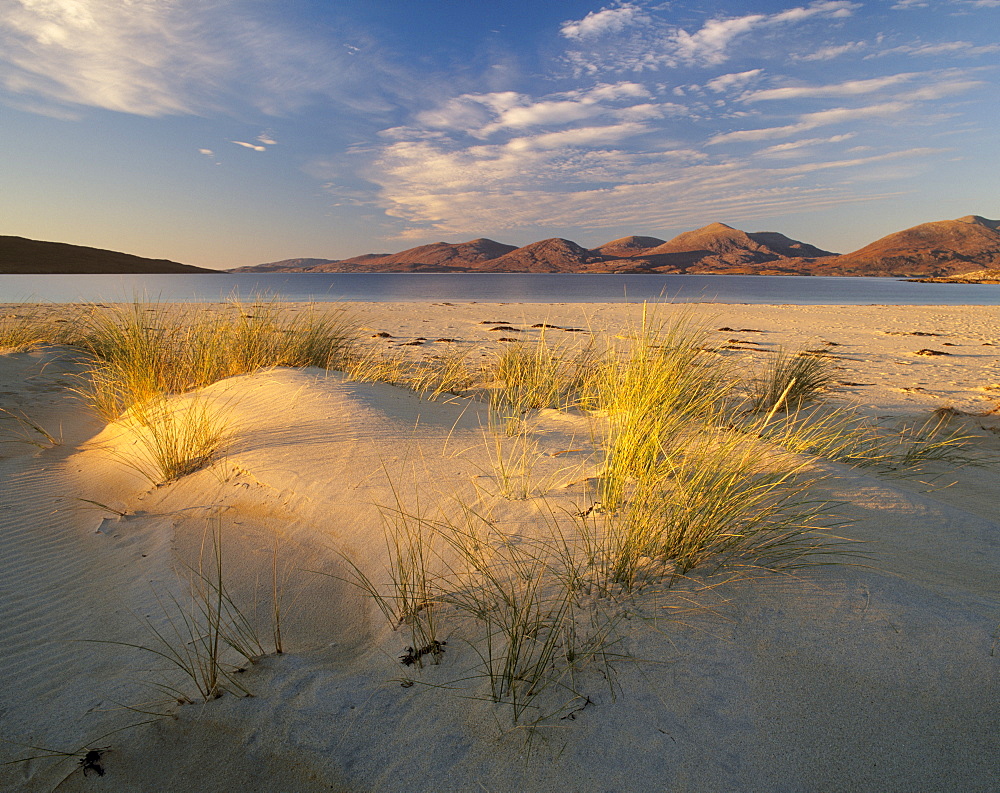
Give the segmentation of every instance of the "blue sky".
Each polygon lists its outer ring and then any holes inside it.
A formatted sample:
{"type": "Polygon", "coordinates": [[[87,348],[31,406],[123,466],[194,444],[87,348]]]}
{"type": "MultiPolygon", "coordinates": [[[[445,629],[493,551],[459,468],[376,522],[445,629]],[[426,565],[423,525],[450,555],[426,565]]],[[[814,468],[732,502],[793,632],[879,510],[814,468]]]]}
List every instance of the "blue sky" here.
{"type": "Polygon", "coordinates": [[[664,237],[718,220],[750,231],[774,230],[835,251],[849,251],[905,226],[973,213],[1000,218],[1000,42],[1000,0],[918,0],[716,3],[423,0],[0,0],[0,233],[89,245],[220,268],[300,256],[333,258],[485,236],[516,245],[561,235],[589,247],[629,233],[664,237]]]}

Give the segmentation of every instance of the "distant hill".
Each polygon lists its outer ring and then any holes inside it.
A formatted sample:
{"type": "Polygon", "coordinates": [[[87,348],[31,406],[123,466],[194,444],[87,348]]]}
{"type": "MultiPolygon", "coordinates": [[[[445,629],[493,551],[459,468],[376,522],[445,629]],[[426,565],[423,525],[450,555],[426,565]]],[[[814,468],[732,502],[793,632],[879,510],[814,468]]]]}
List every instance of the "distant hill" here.
{"type": "Polygon", "coordinates": [[[818,275],[898,276],[915,278],[948,276],[965,273],[977,268],[988,269],[1000,266],[1000,221],[990,220],[974,214],[957,219],[925,223],[886,236],[854,252],[820,261],[803,263],[818,275]]]}
{"type": "Polygon", "coordinates": [[[412,248],[393,254],[367,254],[343,260],[292,259],[244,268],[233,272],[487,272],[566,273],[685,273],[780,275],[837,275],[915,277],[939,277],[1000,266],[1000,222],[972,215],[957,219],[927,223],[889,235],[850,254],[838,255],[773,231],[746,232],[719,222],[680,234],[668,241],[646,236],[627,236],[587,249],[568,239],[552,238],[519,247],[481,238],[462,243],[439,242],[412,248]]]}
{"type": "Polygon", "coordinates": [[[502,256],[484,263],[482,269],[491,272],[528,272],[547,273],[591,271],[591,266],[603,264],[606,258],[599,254],[581,247],[577,243],[561,238],[551,238],[511,250],[502,256]]]}
{"type": "Polygon", "coordinates": [[[122,274],[165,273],[213,273],[218,271],[183,264],[163,259],[150,259],[119,252],[55,242],[38,241],[16,236],[0,236],[0,273],[7,274],[122,274]]]}
{"type": "Polygon", "coordinates": [[[340,260],[333,260],[314,258],[297,258],[234,268],[225,271],[232,273],[253,273],[276,272],[297,272],[310,271],[315,267],[330,264],[335,264],[340,260]]]}
{"type": "Polygon", "coordinates": [[[360,271],[386,270],[403,271],[436,271],[443,272],[468,269],[479,263],[496,259],[511,251],[515,250],[515,246],[503,244],[486,238],[478,238],[468,242],[455,244],[440,242],[415,247],[395,254],[373,255],[369,254],[345,260],[339,264],[360,271]]]}
{"type": "Polygon", "coordinates": [[[783,266],[790,258],[805,256],[833,256],[833,254],[810,245],[796,241],[776,232],[747,233],[722,223],[716,222],[695,230],[683,233],[654,247],[630,253],[628,257],[644,261],[643,269],[650,272],[683,272],[749,274],[794,274],[795,271],[783,266]]]}
{"type": "Polygon", "coordinates": [[[616,239],[590,250],[603,256],[619,258],[639,254],[644,251],[664,244],[664,240],[653,237],[633,235],[616,239]]]}

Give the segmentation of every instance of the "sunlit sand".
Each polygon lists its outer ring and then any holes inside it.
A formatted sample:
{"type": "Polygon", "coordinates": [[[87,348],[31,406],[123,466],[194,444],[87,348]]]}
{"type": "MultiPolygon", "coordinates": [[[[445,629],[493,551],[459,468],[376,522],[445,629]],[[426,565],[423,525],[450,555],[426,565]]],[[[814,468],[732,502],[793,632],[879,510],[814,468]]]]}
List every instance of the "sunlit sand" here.
{"type": "MultiPolygon", "coordinates": [[[[995,497],[1000,426],[1000,307],[660,305],[645,320],[699,330],[683,338],[643,337],[643,305],[384,303],[320,307],[358,328],[349,354],[242,373],[139,403],[108,398],[94,411],[93,360],[64,345],[0,354],[0,614],[1,789],[14,791],[337,790],[457,791],[990,790],[999,774],[1000,511],[995,497]],[[615,403],[614,378],[590,380],[606,347],[665,356],[692,340],[690,364],[724,379],[690,378],[669,400],[696,418],[654,429],[685,452],[655,447],[649,468],[637,469],[643,439],[620,445],[639,402],[615,403]],[[505,349],[558,351],[574,383],[544,404],[511,389],[496,361],[505,349]],[[826,388],[790,411],[794,384],[750,407],[739,396],[783,349],[825,363],[826,388]],[[854,447],[791,435],[814,407],[868,432],[854,447]],[[172,468],[152,441],[188,426],[200,413],[206,423],[172,468]],[[659,513],[637,511],[662,496],[643,479],[689,488],[687,517],[676,499],[656,502],[659,513]],[[701,545],[658,533],[666,522],[707,532],[701,545]],[[704,482],[730,466],[739,476],[704,482]]],[[[34,314],[69,340],[93,309],[61,306],[5,306],[9,322],[34,314]]],[[[311,308],[290,304],[285,316],[305,319],[311,308]]],[[[629,371],[623,362],[617,372],[620,399],[629,371]]],[[[306,325],[282,325],[292,337],[306,325]]]]}

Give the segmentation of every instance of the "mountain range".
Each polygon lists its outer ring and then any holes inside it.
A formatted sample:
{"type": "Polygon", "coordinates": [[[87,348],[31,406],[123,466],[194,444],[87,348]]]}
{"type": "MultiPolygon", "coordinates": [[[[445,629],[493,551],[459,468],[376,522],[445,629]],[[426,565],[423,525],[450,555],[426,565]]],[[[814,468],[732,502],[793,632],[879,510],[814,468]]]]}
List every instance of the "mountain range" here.
{"type": "Polygon", "coordinates": [[[746,232],[718,222],[681,234],[668,241],[646,236],[626,236],[589,249],[563,238],[552,238],[518,247],[483,238],[456,244],[441,242],[415,247],[394,254],[373,253],[341,260],[292,259],[233,269],[229,272],[516,272],[539,273],[694,273],[776,275],[832,275],[917,277],[941,277],[1000,265],[1000,222],[971,215],[956,219],[926,223],[888,235],[852,253],[838,255],[775,232],[746,232]]]}
{"type": "MultiPolygon", "coordinates": [[[[519,247],[483,238],[461,243],[436,242],[393,253],[372,253],[341,260],[297,258],[231,269],[234,273],[357,272],[673,273],[869,276],[940,278],[1000,268],[1000,221],[969,215],[958,219],[930,222],[890,234],[854,252],[838,255],[775,232],[746,232],[718,222],[680,234],[669,241],[647,236],[626,236],[589,249],[563,238],[550,238],[519,247]]],[[[0,235],[0,273],[52,274],[119,273],[210,273],[219,272],[162,259],[150,259],[114,251],[0,235]]]]}

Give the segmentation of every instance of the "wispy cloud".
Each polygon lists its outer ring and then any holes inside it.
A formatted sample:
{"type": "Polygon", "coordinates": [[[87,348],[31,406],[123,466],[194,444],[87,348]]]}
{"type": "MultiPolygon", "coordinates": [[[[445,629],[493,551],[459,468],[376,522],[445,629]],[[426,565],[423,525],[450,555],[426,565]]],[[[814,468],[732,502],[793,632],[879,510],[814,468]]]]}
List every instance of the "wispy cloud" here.
{"type": "Polygon", "coordinates": [[[861,5],[847,0],[818,0],[812,3],[769,14],[758,13],[732,17],[718,16],[707,20],[701,27],[691,31],[670,23],[664,15],[643,11],[631,4],[590,13],[582,20],[564,23],[562,33],[579,47],[566,53],[566,60],[578,74],[596,74],[604,71],[637,72],[688,65],[712,66],[726,62],[734,43],[754,31],[803,23],[811,19],[842,19],[850,16],[861,5]]]}
{"type": "Polygon", "coordinates": [[[241,0],[218,2],[187,0],[0,0],[0,85],[9,92],[63,105],[89,106],[150,117],[213,112],[250,103],[266,113],[279,114],[320,97],[373,104],[360,89],[363,85],[371,97],[379,66],[370,59],[361,64],[340,47],[305,32],[286,28],[262,6],[241,0]]]}
{"type": "Polygon", "coordinates": [[[824,126],[861,120],[894,118],[913,108],[914,104],[906,102],[887,102],[858,108],[836,108],[800,115],[798,121],[792,124],[766,128],[734,131],[713,136],[706,143],[710,145],[732,142],[764,140],[785,137],[824,126]]]}
{"type": "Polygon", "coordinates": [[[200,154],[210,157],[214,157],[215,154],[213,150],[205,148],[201,148],[198,150],[200,154]]]}
{"type": "Polygon", "coordinates": [[[612,145],[645,132],[648,128],[645,124],[634,122],[614,125],[586,127],[581,127],[569,130],[539,134],[534,136],[514,138],[505,145],[512,151],[539,150],[559,150],[575,147],[590,147],[612,145]]]}
{"type": "Polygon", "coordinates": [[[266,146],[256,144],[242,141],[234,140],[230,143],[259,152],[264,152],[267,150],[266,146]]]}
{"type": "Polygon", "coordinates": [[[743,89],[749,83],[762,74],[763,70],[759,68],[737,73],[724,74],[712,79],[705,83],[705,87],[713,92],[720,93],[736,89],[743,89]]]}
{"type": "Polygon", "coordinates": [[[857,133],[847,133],[823,138],[806,138],[774,145],[758,151],[757,156],[772,157],[780,157],[799,156],[803,154],[802,150],[822,145],[840,143],[854,138],[857,133]]]}
{"type": "Polygon", "coordinates": [[[856,42],[849,42],[842,44],[825,46],[804,54],[794,54],[791,56],[792,60],[810,62],[830,60],[852,52],[858,52],[867,48],[869,46],[864,42],[858,41],[856,42]]]}
{"type": "Polygon", "coordinates": [[[617,8],[606,8],[596,12],[591,12],[581,20],[564,22],[560,31],[563,36],[570,39],[582,39],[601,36],[611,33],[619,33],[640,23],[647,23],[650,18],[637,7],[629,2],[617,8]]]}
{"type": "Polygon", "coordinates": [[[878,78],[845,81],[840,83],[817,86],[802,85],[760,90],[742,96],[740,101],[749,102],[808,98],[857,96],[873,93],[908,82],[919,76],[917,73],[901,73],[878,78]]]}
{"type": "Polygon", "coordinates": [[[950,56],[957,57],[973,57],[1000,52],[1000,44],[977,45],[967,41],[952,41],[948,42],[936,42],[928,43],[920,42],[884,49],[866,56],[866,59],[902,54],[920,57],[950,56]]]}
{"type": "Polygon", "coordinates": [[[916,73],[903,73],[864,80],[856,80],[820,86],[791,86],[757,91],[743,95],[740,100],[749,103],[767,101],[821,98],[847,98],[884,92],[883,101],[856,107],[837,107],[799,115],[793,123],[776,126],[719,133],[709,138],[705,143],[710,146],[724,143],[766,140],[792,136],[824,126],[854,122],[884,119],[898,120],[924,102],[931,102],[964,93],[985,85],[984,81],[969,79],[959,69],[949,69],[936,72],[916,73]]]}
{"type": "Polygon", "coordinates": [[[547,126],[562,126],[603,116],[634,119],[637,115],[662,115],[664,111],[657,112],[652,104],[645,101],[651,97],[650,91],[642,85],[632,82],[619,82],[612,84],[601,83],[586,89],[562,92],[539,98],[509,91],[485,94],[464,94],[448,100],[437,107],[417,114],[415,122],[427,128],[462,132],[484,140],[497,132],[547,126]]]}

